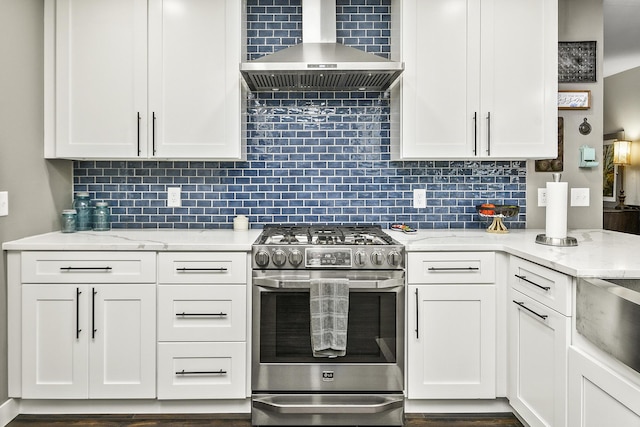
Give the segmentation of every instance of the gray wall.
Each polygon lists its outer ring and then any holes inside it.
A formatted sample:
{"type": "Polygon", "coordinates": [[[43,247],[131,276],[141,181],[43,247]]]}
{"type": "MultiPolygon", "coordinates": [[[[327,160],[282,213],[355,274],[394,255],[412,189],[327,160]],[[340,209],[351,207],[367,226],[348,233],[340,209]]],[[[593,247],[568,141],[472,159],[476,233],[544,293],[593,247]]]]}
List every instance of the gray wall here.
{"type": "MultiPolygon", "coordinates": [[[[602,164],[596,168],[579,168],[579,146],[586,145],[595,148],[601,161],[603,126],[603,84],[602,73],[603,23],[602,10],[603,0],[559,0],[559,41],[597,41],[598,55],[597,83],[559,84],[559,90],[567,90],[578,89],[591,91],[592,99],[592,107],[588,110],[560,110],[558,116],[564,118],[564,169],[561,180],[569,183],[569,188],[585,187],[590,188],[590,207],[568,207],[568,228],[602,228],[602,164]],[[591,134],[584,136],[578,132],[578,127],[586,117],[593,128],[591,134]]],[[[534,161],[527,161],[527,228],[545,228],[545,208],[537,206],[537,188],[546,186],[546,182],[551,180],[551,174],[547,172],[535,172],[534,161]]],[[[523,118],[523,131],[526,131],[526,118],[523,118]]]]}
{"type": "MultiPolygon", "coordinates": [[[[9,191],[9,216],[0,217],[0,243],[30,235],[59,229],[58,214],[71,200],[71,161],[44,161],[43,153],[43,0],[0,0],[0,191],[9,191]]],[[[4,255],[0,260],[0,404],[7,400],[6,277],[4,255]]]]}
{"type": "Polygon", "coordinates": [[[624,138],[632,141],[632,154],[631,165],[624,168],[624,188],[626,196],[625,204],[632,205],[640,205],[640,97],[640,66],[626,71],[607,77],[604,83],[604,134],[613,133],[624,129],[624,138]]]}

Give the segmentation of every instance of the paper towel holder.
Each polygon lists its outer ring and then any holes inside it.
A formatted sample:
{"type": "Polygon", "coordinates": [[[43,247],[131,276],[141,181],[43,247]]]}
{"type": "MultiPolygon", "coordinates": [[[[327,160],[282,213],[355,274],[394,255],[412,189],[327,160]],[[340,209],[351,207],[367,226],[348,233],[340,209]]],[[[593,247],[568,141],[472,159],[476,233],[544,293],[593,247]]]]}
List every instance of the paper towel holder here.
{"type": "Polygon", "coordinates": [[[548,237],[544,234],[537,234],[535,242],[540,244],[552,246],[556,246],[569,247],[578,245],[576,238],[569,236],[562,238],[558,238],[548,237]]]}
{"type": "MultiPolygon", "coordinates": [[[[535,242],[544,245],[554,246],[569,247],[578,245],[576,238],[570,236],[566,236],[562,238],[554,237],[547,237],[546,234],[537,234],[535,242]]],[[[553,182],[560,182],[562,174],[558,173],[553,173],[552,176],[553,182]]]]}

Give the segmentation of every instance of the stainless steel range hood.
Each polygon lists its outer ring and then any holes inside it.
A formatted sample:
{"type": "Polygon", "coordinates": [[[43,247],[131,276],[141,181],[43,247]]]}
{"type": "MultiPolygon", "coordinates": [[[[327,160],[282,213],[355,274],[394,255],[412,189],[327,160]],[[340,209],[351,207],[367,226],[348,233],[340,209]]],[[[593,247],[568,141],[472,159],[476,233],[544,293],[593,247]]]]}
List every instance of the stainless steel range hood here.
{"type": "Polygon", "coordinates": [[[386,59],[336,42],[336,0],[302,0],[302,20],[303,42],[255,60],[244,62],[240,65],[240,70],[247,84],[252,91],[294,91],[317,90],[340,91],[385,91],[403,71],[405,64],[386,59]]]}

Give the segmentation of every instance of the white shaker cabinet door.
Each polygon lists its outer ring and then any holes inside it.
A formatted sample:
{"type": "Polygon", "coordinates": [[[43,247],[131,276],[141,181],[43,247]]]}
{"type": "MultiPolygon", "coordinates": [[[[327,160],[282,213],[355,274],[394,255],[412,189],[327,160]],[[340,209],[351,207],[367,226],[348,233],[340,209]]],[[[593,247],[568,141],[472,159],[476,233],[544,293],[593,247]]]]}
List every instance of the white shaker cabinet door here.
{"type": "Polygon", "coordinates": [[[241,110],[241,90],[239,66],[241,59],[241,9],[243,2],[235,0],[149,0],[149,114],[150,156],[164,158],[201,158],[238,159],[242,157],[240,128],[241,110]]]}
{"type": "Polygon", "coordinates": [[[408,306],[408,366],[407,370],[408,386],[408,399],[459,399],[496,398],[496,306],[495,285],[456,285],[409,285],[408,306]]]}
{"type": "Polygon", "coordinates": [[[392,155],[394,159],[498,159],[549,158],[557,155],[557,0],[403,0],[400,7],[402,16],[402,59],[406,65],[399,84],[392,89],[391,103],[392,155]]]}
{"type": "Polygon", "coordinates": [[[474,157],[477,150],[473,143],[479,144],[479,134],[474,127],[474,114],[477,120],[479,102],[480,54],[479,22],[480,4],[477,0],[411,0],[402,2],[403,59],[406,67],[401,77],[402,85],[401,93],[402,149],[401,157],[405,159],[474,157]]]}
{"type": "Polygon", "coordinates": [[[482,0],[481,15],[482,64],[481,69],[481,112],[480,123],[483,157],[512,158],[554,158],[557,154],[557,82],[558,0],[482,0]]]}
{"type": "Polygon", "coordinates": [[[561,314],[511,288],[508,311],[509,343],[509,378],[508,397],[511,405],[525,420],[532,427],[555,426],[565,426],[567,419],[567,350],[569,343],[571,318],[561,314]]]}
{"type": "Polygon", "coordinates": [[[88,298],[86,287],[73,285],[22,285],[22,398],[86,398],[88,391],[88,348],[89,332],[87,322],[87,304],[88,298]]]}
{"type": "Polygon", "coordinates": [[[144,148],[147,99],[147,0],[50,0],[45,3],[46,16],[55,16],[45,20],[45,41],[48,45],[45,50],[45,157],[88,158],[101,158],[137,157],[144,148]]]}
{"type": "Polygon", "coordinates": [[[92,308],[89,331],[91,337],[90,354],[90,398],[155,398],[156,358],[156,324],[155,320],[156,304],[156,287],[152,284],[146,285],[104,285],[89,288],[92,308]]]}

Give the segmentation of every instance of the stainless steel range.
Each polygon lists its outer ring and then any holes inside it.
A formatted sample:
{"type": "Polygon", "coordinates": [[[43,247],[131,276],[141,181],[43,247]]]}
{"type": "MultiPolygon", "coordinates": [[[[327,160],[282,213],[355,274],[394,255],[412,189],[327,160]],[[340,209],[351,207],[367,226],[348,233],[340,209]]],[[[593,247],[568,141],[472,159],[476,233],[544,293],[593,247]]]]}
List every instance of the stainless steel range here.
{"type": "Polygon", "coordinates": [[[403,425],[404,298],[405,286],[404,247],[376,226],[275,226],[266,226],[253,246],[252,425],[403,425]]]}

